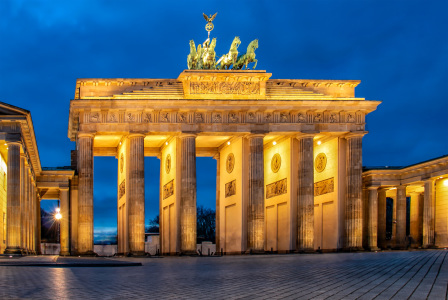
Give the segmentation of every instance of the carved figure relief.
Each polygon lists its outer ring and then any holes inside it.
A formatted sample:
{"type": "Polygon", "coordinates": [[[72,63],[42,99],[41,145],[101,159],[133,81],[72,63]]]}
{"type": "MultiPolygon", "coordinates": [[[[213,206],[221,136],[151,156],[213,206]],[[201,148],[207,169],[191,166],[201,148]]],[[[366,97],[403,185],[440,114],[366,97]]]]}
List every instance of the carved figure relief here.
{"type": "Polygon", "coordinates": [[[298,117],[297,121],[300,123],[302,123],[306,122],[306,115],[302,113],[300,113],[299,112],[298,117]]]}
{"type": "Polygon", "coordinates": [[[112,113],[109,118],[109,121],[112,122],[117,122],[117,119],[115,114],[113,113],[112,113]]]}
{"type": "Polygon", "coordinates": [[[229,197],[236,194],[236,180],[234,180],[225,184],[225,198],[229,197]]]}
{"type": "Polygon", "coordinates": [[[171,165],[171,157],[169,153],[166,157],[165,162],[165,168],[166,174],[169,174],[170,173],[171,165]]]}
{"type": "Polygon", "coordinates": [[[268,113],[267,113],[265,117],[265,121],[268,122],[270,122],[272,119],[272,114],[268,113]]]}
{"type": "Polygon", "coordinates": [[[226,159],[226,170],[229,174],[233,172],[235,162],[235,158],[233,153],[229,153],[226,159]]]}
{"type": "Polygon", "coordinates": [[[317,123],[322,121],[322,115],[321,113],[317,113],[314,118],[314,122],[315,122],[317,123]]]}
{"type": "Polygon", "coordinates": [[[347,116],[347,122],[350,123],[354,123],[355,121],[355,116],[354,118],[353,114],[349,113],[347,116]]]}
{"type": "Polygon", "coordinates": [[[284,113],[281,113],[280,116],[280,122],[284,123],[287,122],[288,122],[288,114],[284,113]]]}
{"type": "Polygon", "coordinates": [[[211,82],[195,82],[191,81],[190,84],[190,94],[226,94],[249,95],[256,95],[260,94],[260,82],[227,82],[223,81],[211,82]]]}
{"type": "Polygon", "coordinates": [[[254,113],[253,112],[249,112],[248,115],[248,120],[251,122],[255,121],[256,117],[254,113]]]}
{"type": "Polygon", "coordinates": [[[147,123],[151,123],[152,121],[152,117],[150,113],[146,113],[144,118],[144,122],[147,123]]]}
{"type": "Polygon", "coordinates": [[[334,192],[334,177],[318,182],[314,183],[314,196],[318,196],[333,192],[334,192]]]}
{"type": "Polygon", "coordinates": [[[178,122],[185,123],[187,118],[186,119],[186,114],[184,113],[179,113],[178,116],[178,122]]]}
{"type": "Polygon", "coordinates": [[[121,153],[120,160],[120,173],[123,173],[124,163],[124,157],[123,153],[121,153]]]}
{"type": "Polygon", "coordinates": [[[271,162],[271,170],[275,173],[277,173],[279,170],[281,166],[281,158],[280,154],[277,153],[272,157],[271,162]]]}
{"type": "Polygon", "coordinates": [[[118,192],[118,196],[119,200],[124,194],[125,196],[125,180],[124,180],[120,183],[118,192]]]}
{"type": "Polygon", "coordinates": [[[174,179],[164,185],[163,188],[163,200],[164,200],[169,197],[173,195],[174,193],[174,179]]]}
{"type": "Polygon", "coordinates": [[[277,196],[287,193],[287,179],[285,178],[279,181],[266,185],[266,199],[268,199],[277,196]]]}
{"type": "Polygon", "coordinates": [[[213,118],[213,122],[216,123],[220,123],[222,120],[221,114],[219,113],[218,113],[214,115],[213,118]]]}
{"type": "Polygon", "coordinates": [[[128,122],[134,122],[135,120],[135,116],[130,113],[129,112],[126,116],[127,123],[128,122]]]}
{"type": "Polygon", "coordinates": [[[195,122],[198,123],[202,123],[204,121],[202,113],[195,113],[195,122]]]}
{"type": "Polygon", "coordinates": [[[327,158],[325,154],[323,153],[319,153],[316,157],[314,162],[315,168],[318,173],[320,173],[325,170],[326,164],[327,162],[327,158]]]}
{"type": "Polygon", "coordinates": [[[331,113],[329,118],[329,122],[332,123],[333,123],[337,122],[337,118],[335,113],[331,113]]]}
{"type": "Polygon", "coordinates": [[[165,112],[161,112],[163,113],[160,113],[160,121],[163,122],[169,122],[169,113],[165,112]]]}
{"type": "Polygon", "coordinates": [[[90,122],[95,123],[100,121],[100,117],[99,113],[93,113],[90,117],[90,122]]]}
{"type": "Polygon", "coordinates": [[[236,113],[229,113],[229,122],[234,123],[238,122],[238,117],[236,113]]]}

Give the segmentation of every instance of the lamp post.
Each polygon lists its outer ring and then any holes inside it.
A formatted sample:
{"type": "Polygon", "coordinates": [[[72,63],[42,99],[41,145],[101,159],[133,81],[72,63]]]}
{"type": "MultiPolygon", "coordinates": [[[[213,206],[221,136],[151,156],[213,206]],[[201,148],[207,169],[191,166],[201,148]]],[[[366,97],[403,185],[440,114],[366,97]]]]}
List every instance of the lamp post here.
{"type": "Polygon", "coordinates": [[[57,233],[57,242],[60,242],[60,221],[62,217],[62,214],[60,213],[60,209],[58,206],[55,211],[57,212],[54,215],[55,221],[56,219],[57,233]]]}

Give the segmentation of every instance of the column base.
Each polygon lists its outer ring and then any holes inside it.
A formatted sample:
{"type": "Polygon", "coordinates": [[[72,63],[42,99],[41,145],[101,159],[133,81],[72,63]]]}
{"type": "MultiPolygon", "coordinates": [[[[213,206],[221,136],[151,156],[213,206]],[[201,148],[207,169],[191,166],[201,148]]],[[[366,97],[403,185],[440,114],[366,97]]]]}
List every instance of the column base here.
{"type": "Polygon", "coordinates": [[[92,251],[88,251],[83,253],[79,253],[76,255],[80,256],[87,257],[97,257],[98,255],[98,254],[92,251]]]}
{"type": "Polygon", "coordinates": [[[373,247],[368,248],[369,251],[380,251],[381,249],[375,246],[373,247]]]}
{"type": "Polygon", "coordinates": [[[20,256],[22,256],[22,249],[20,248],[6,248],[4,252],[4,254],[20,256]]]}
{"type": "Polygon", "coordinates": [[[249,249],[245,251],[245,254],[265,254],[266,252],[265,250],[255,249],[249,249]]]}
{"type": "Polygon", "coordinates": [[[62,256],[70,256],[71,255],[69,251],[61,251],[59,255],[62,256]]]}
{"type": "Polygon", "coordinates": [[[357,252],[366,250],[362,247],[345,247],[347,248],[342,248],[342,251],[347,252],[357,252]]]}
{"type": "Polygon", "coordinates": [[[130,255],[131,256],[135,256],[133,257],[138,256],[146,256],[146,253],[143,251],[138,251],[129,253],[130,255]]]}
{"type": "Polygon", "coordinates": [[[196,256],[199,254],[196,251],[192,250],[184,250],[186,251],[181,251],[180,256],[186,255],[189,256],[196,256]]]}
{"type": "Polygon", "coordinates": [[[315,253],[319,250],[315,250],[314,248],[302,248],[304,249],[299,249],[295,251],[294,252],[294,253],[305,254],[315,253]]]}

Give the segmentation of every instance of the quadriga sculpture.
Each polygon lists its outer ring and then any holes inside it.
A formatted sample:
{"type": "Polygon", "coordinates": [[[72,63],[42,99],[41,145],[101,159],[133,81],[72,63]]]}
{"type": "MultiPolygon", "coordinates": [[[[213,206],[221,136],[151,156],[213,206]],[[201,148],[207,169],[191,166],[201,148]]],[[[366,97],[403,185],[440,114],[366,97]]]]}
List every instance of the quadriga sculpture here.
{"type": "Polygon", "coordinates": [[[219,69],[230,69],[230,66],[235,64],[237,60],[238,54],[238,48],[241,43],[240,39],[239,37],[235,37],[231,45],[230,49],[228,53],[224,55],[218,60],[217,65],[219,69]]]}
{"type": "Polygon", "coordinates": [[[257,60],[255,58],[255,51],[258,47],[258,39],[255,39],[249,44],[247,48],[247,52],[245,54],[238,56],[237,60],[238,61],[234,64],[232,69],[237,70],[238,70],[242,69],[244,65],[246,70],[247,69],[249,63],[253,62],[255,63],[253,67],[253,69],[255,69],[257,64],[257,60]]]}

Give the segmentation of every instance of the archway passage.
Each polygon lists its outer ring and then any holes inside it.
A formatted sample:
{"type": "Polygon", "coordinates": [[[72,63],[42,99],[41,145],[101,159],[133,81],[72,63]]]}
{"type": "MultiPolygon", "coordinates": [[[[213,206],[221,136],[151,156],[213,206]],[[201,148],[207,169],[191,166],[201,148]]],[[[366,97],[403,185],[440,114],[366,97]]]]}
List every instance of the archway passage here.
{"type": "Polygon", "coordinates": [[[49,255],[60,254],[60,221],[62,217],[60,213],[60,205],[59,200],[52,200],[42,199],[40,202],[40,214],[41,230],[40,234],[41,240],[41,253],[44,255],[51,254],[49,255]]]}

